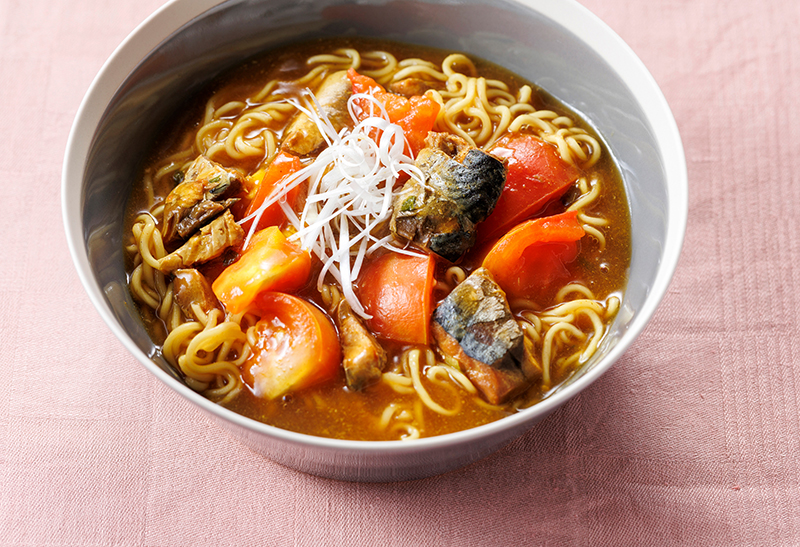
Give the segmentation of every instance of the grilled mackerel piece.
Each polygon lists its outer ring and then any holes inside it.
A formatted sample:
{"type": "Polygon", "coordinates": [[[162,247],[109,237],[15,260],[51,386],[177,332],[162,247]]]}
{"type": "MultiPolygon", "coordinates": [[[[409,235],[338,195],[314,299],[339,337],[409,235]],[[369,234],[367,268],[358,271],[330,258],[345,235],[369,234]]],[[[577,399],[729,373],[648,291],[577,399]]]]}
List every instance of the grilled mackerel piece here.
{"type": "Polygon", "coordinates": [[[185,239],[229,208],[237,199],[231,197],[240,192],[242,183],[239,173],[229,170],[201,155],[197,157],[187,169],[182,182],[172,190],[165,200],[163,216],[163,240],[168,244],[185,239]]]}
{"type": "Polygon", "coordinates": [[[395,199],[390,228],[395,235],[411,241],[450,261],[457,261],[475,243],[475,225],[483,220],[492,212],[505,184],[506,168],[503,161],[478,149],[472,148],[461,137],[431,132],[425,140],[426,147],[420,151],[415,163],[426,179],[421,183],[413,178],[409,180],[395,199]]]}
{"type": "MultiPolygon", "coordinates": [[[[352,85],[345,71],[338,71],[326,76],[315,95],[318,104],[322,111],[328,118],[337,133],[350,124],[350,117],[347,105],[349,98],[352,94],[352,85]]],[[[298,156],[306,156],[320,151],[326,144],[325,139],[314,121],[301,111],[286,130],[282,145],[282,149],[298,156]]]]}
{"type": "Polygon", "coordinates": [[[388,84],[388,91],[410,98],[414,96],[419,96],[424,95],[429,89],[442,90],[446,88],[446,84],[437,80],[425,80],[413,77],[410,77],[388,84]]]}
{"type": "Polygon", "coordinates": [[[339,304],[336,315],[343,355],[343,364],[348,388],[359,391],[376,382],[380,379],[387,360],[386,353],[374,337],[354,314],[346,300],[342,299],[339,304]]]}
{"type": "Polygon", "coordinates": [[[208,314],[215,309],[224,311],[213,291],[211,283],[199,270],[191,269],[178,269],[174,271],[173,278],[174,298],[186,317],[193,320],[201,320],[195,310],[195,306],[199,307],[203,314],[208,314]]]}
{"type": "Polygon", "coordinates": [[[241,244],[245,237],[244,231],[237,223],[229,210],[225,210],[223,214],[217,217],[199,230],[180,247],[172,253],[162,258],[158,269],[166,274],[178,269],[184,269],[197,264],[201,264],[218,257],[228,248],[241,244]]]}
{"type": "Polygon", "coordinates": [[[479,268],[453,290],[437,307],[432,316],[432,333],[443,353],[457,359],[470,379],[491,404],[500,404],[523,392],[540,372],[537,367],[525,354],[523,332],[511,313],[505,294],[495,282],[487,269],[479,268]]]}

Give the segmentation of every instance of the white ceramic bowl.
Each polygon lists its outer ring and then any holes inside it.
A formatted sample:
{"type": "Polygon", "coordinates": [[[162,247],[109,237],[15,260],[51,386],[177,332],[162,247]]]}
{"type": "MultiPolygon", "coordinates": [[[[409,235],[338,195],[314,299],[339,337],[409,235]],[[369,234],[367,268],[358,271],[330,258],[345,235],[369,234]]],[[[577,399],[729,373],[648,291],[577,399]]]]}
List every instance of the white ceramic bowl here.
{"type": "Polygon", "coordinates": [[[221,426],[252,449],[276,461],[302,471],[336,479],[374,481],[401,480],[434,475],[465,465],[494,451],[557,408],[594,381],[626,350],[646,325],[663,296],[677,264],[687,217],[687,175],[680,136],[666,101],[648,71],[622,40],[590,12],[571,0],[428,2],[416,0],[346,2],[339,0],[173,0],[151,16],[129,35],[103,66],[83,100],[69,138],[63,170],[63,214],[68,241],[78,273],[95,307],[121,342],[155,376],[216,419],[221,426]],[[630,204],[633,249],[629,280],[622,307],[598,355],[551,397],[529,409],[496,422],[462,432],[408,442],[367,442],[334,440],[293,433],[256,422],[215,405],[187,387],[155,351],[128,293],[122,255],[122,221],[125,204],[139,165],[159,126],[188,94],[202,87],[215,75],[251,55],[290,41],[345,34],[376,36],[468,53],[499,64],[534,82],[581,113],[596,128],[620,166],[630,204]]]}

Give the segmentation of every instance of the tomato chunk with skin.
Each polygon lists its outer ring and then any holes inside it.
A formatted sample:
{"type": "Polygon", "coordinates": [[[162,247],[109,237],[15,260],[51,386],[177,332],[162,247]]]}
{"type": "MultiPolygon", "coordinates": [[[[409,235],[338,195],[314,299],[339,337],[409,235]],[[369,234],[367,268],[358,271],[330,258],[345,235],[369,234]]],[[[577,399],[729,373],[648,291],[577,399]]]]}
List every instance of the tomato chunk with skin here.
{"type": "Polygon", "coordinates": [[[335,327],[329,318],[313,304],[299,297],[277,292],[260,293],[256,301],[256,308],[262,316],[256,325],[257,339],[251,354],[242,367],[243,379],[257,397],[274,399],[288,393],[304,389],[336,378],[340,369],[341,351],[335,327]]]}
{"type": "Polygon", "coordinates": [[[430,319],[432,311],[432,297],[434,282],[435,260],[433,256],[411,256],[392,252],[388,252],[363,267],[358,287],[358,296],[366,311],[373,318],[366,320],[367,327],[380,337],[406,343],[427,344],[430,338],[430,319]]]}
{"type": "Polygon", "coordinates": [[[532,135],[520,133],[507,136],[498,140],[490,151],[491,155],[506,159],[508,171],[504,189],[491,215],[478,226],[477,241],[482,242],[498,237],[520,222],[540,211],[547,203],[562,196],[580,175],[579,170],[562,159],[554,146],[532,135]]]}
{"type": "MultiPolygon", "coordinates": [[[[252,198],[242,200],[234,205],[232,211],[238,220],[245,218],[256,212],[279,184],[287,177],[302,169],[302,164],[297,157],[285,152],[281,151],[272,161],[266,171],[260,171],[252,178],[256,185],[252,192],[252,198]]],[[[277,226],[283,223],[286,217],[279,203],[275,202],[265,209],[258,220],[257,230],[261,230],[271,226],[277,226]]],[[[293,206],[300,190],[299,186],[289,191],[285,197],[286,201],[293,206]]],[[[246,231],[250,229],[254,219],[242,224],[242,228],[246,231]]]]}
{"type": "Polygon", "coordinates": [[[578,220],[576,211],[569,211],[561,214],[527,221],[515,227],[499,240],[484,258],[483,266],[491,272],[499,286],[510,296],[516,298],[536,297],[559,281],[563,281],[569,274],[566,265],[578,256],[578,242],[585,232],[578,220]]]}
{"type": "MultiPolygon", "coordinates": [[[[383,104],[390,121],[400,126],[414,155],[424,148],[424,141],[429,131],[433,129],[440,107],[436,101],[425,96],[413,96],[409,98],[385,91],[385,89],[371,78],[357,73],[354,69],[349,69],[347,75],[352,83],[354,93],[370,93],[383,104]]],[[[356,103],[361,111],[357,116],[362,120],[369,116],[370,108],[369,101],[362,99],[356,99],[356,103]]]]}
{"type": "Polygon", "coordinates": [[[229,312],[234,314],[246,311],[260,293],[266,291],[291,291],[300,288],[307,282],[311,267],[311,256],[294,243],[289,241],[278,228],[273,226],[256,233],[238,261],[227,267],[212,284],[212,290],[229,312]]]}

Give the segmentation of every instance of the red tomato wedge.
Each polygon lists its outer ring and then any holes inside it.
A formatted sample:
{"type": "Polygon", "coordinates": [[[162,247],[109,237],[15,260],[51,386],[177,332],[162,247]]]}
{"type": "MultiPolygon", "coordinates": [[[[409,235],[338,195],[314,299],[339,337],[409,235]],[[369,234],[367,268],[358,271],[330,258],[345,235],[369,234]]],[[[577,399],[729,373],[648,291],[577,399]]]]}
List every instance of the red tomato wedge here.
{"type": "Polygon", "coordinates": [[[243,379],[252,389],[255,395],[267,399],[274,399],[292,391],[299,390],[334,379],[338,375],[341,352],[338,337],[334,326],[329,318],[311,303],[298,297],[276,292],[265,292],[258,296],[256,306],[262,317],[256,325],[257,341],[251,355],[243,365],[243,379]]]}
{"type": "MultiPolygon", "coordinates": [[[[371,78],[357,73],[354,69],[349,69],[347,75],[353,86],[354,93],[372,93],[374,97],[384,105],[390,121],[401,127],[412,151],[415,156],[424,146],[424,140],[433,127],[440,108],[437,102],[424,96],[414,96],[410,98],[388,92],[371,78]]],[[[369,104],[366,100],[355,100],[361,111],[358,115],[359,121],[368,118],[369,104]]]]}
{"type": "Polygon", "coordinates": [[[427,344],[430,336],[429,326],[432,309],[432,296],[434,281],[435,259],[430,255],[420,257],[388,252],[369,263],[363,268],[358,287],[358,296],[368,314],[372,315],[372,319],[366,321],[368,328],[381,337],[401,342],[427,344]]]}
{"type": "MultiPolygon", "coordinates": [[[[303,166],[298,158],[283,151],[276,155],[264,173],[257,172],[253,178],[256,184],[255,189],[251,192],[252,198],[249,202],[243,200],[235,204],[232,212],[237,219],[245,218],[258,210],[282,180],[300,170],[303,166]]],[[[261,230],[270,226],[280,225],[286,218],[279,204],[275,203],[264,210],[258,222],[257,229],[261,230]]],[[[286,198],[287,202],[293,206],[300,188],[298,186],[287,193],[286,198]]],[[[250,229],[253,220],[242,223],[242,228],[246,231],[250,229]]]]}
{"type": "Polygon", "coordinates": [[[212,284],[213,291],[229,312],[236,314],[246,310],[260,293],[266,291],[290,291],[300,288],[307,282],[311,267],[311,256],[297,245],[289,241],[277,227],[273,226],[256,233],[238,261],[227,267],[212,284]]]}
{"type": "Polygon", "coordinates": [[[517,224],[541,210],[547,203],[562,196],[580,174],[576,168],[561,159],[555,147],[532,135],[516,134],[499,139],[489,151],[495,156],[507,159],[508,172],[504,189],[492,213],[477,227],[477,241],[482,242],[501,235],[517,224]]]}
{"type": "Polygon", "coordinates": [[[565,265],[575,259],[578,253],[578,242],[585,232],[577,218],[577,211],[570,211],[561,214],[527,221],[513,228],[495,244],[484,259],[483,264],[493,275],[500,287],[511,297],[535,297],[558,281],[570,275],[565,265]]]}

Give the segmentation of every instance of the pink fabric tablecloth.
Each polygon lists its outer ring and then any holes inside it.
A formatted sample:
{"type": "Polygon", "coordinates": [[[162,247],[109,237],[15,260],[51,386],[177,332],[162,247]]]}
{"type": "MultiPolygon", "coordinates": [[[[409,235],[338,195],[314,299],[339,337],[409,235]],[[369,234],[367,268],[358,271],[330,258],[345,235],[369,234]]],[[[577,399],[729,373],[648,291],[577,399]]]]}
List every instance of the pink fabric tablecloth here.
{"type": "Polygon", "coordinates": [[[60,211],[60,170],[68,131],[84,92],[108,55],[141,20],[162,4],[162,0],[3,0],[0,4],[0,167],[3,181],[0,292],[0,542],[3,546],[168,545],[800,545],[800,354],[797,310],[800,306],[800,154],[800,2],[779,0],[581,0],[625,39],[653,73],[674,111],[686,148],[690,182],[690,213],[685,247],[675,279],[655,318],[631,350],[597,383],[509,446],[472,466],[436,478],[394,485],[342,483],[299,474],[250,452],[156,380],[131,358],[102,322],[83,291],[68,255],[60,211]]]}

